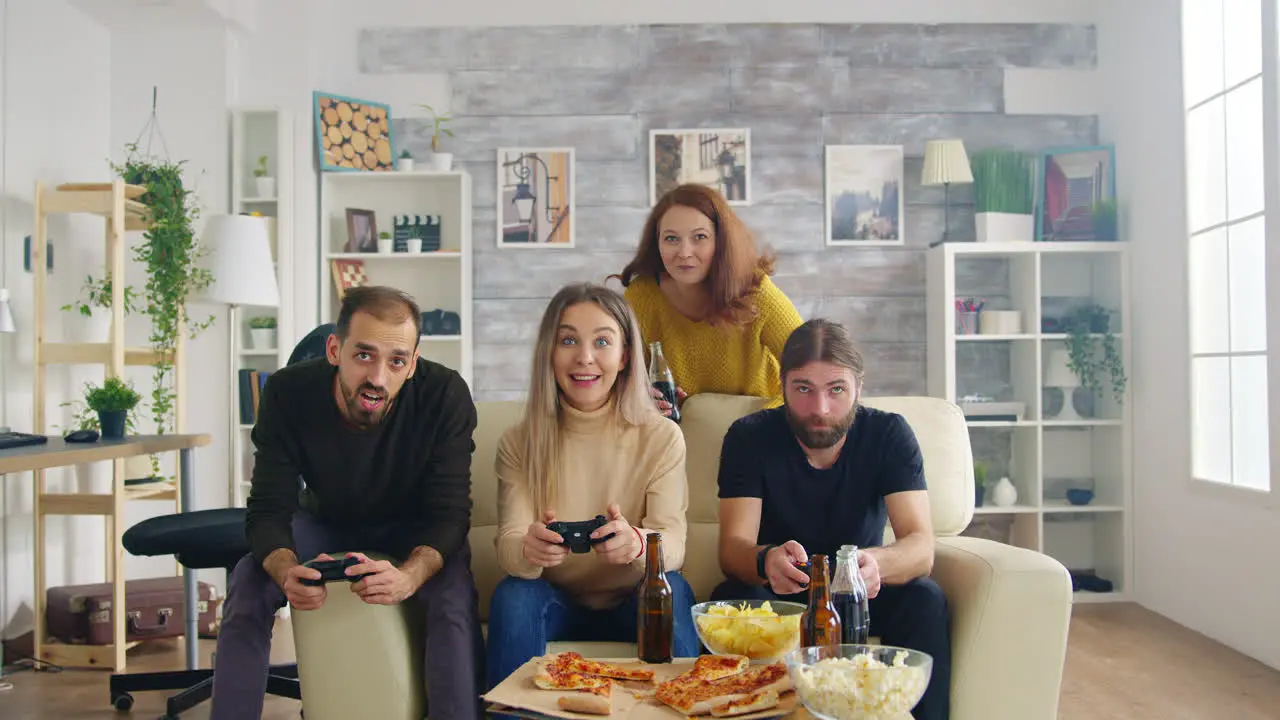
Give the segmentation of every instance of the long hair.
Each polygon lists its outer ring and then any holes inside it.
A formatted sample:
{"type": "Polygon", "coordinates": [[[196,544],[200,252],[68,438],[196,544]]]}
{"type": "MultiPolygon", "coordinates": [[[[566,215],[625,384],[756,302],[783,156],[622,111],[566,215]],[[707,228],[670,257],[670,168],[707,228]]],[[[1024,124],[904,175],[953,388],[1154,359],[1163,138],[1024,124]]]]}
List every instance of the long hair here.
{"type": "Polygon", "coordinates": [[[864,357],[845,326],[837,322],[824,318],[814,318],[803,323],[792,332],[785,343],[779,359],[781,380],[785,388],[787,373],[813,362],[825,362],[848,369],[853,373],[859,392],[865,375],[864,357]]]}
{"type": "Polygon", "coordinates": [[[618,323],[624,342],[625,365],[619,372],[611,392],[613,411],[622,423],[638,426],[659,412],[650,395],[643,343],[638,323],[628,303],[619,293],[603,286],[591,283],[575,283],[563,287],[549,302],[542,317],[532,357],[530,384],[522,423],[530,498],[539,516],[557,501],[557,480],[562,471],[561,442],[562,399],[553,367],[553,357],[559,325],[564,312],[572,306],[585,302],[595,303],[618,323]]]}
{"type": "Polygon", "coordinates": [[[707,280],[712,309],[706,321],[714,325],[742,325],[751,322],[758,313],[753,296],[765,276],[773,274],[775,257],[772,253],[761,253],[750,232],[721,194],[712,188],[698,184],[683,184],[666,193],[653,207],[646,220],[636,254],[617,277],[625,288],[637,276],[655,278],[664,270],[659,243],[660,223],[667,211],[677,205],[689,207],[708,217],[715,226],[715,247],[707,280]]]}

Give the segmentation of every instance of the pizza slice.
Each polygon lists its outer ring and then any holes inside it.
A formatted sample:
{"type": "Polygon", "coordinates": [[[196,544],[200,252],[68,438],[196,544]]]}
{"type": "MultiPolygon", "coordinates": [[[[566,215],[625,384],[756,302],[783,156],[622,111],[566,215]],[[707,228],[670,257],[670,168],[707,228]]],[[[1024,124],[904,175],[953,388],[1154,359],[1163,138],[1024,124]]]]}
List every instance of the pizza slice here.
{"type": "Polygon", "coordinates": [[[554,656],[549,660],[536,663],[533,678],[534,683],[539,689],[554,690],[581,690],[604,687],[613,684],[610,679],[592,675],[573,670],[561,659],[554,656]]]}
{"type": "Polygon", "coordinates": [[[657,688],[656,698],[665,704],[687,715],[702,715],[710,713],[712,708],[770,690],[780,694],[793,688],[786,666],[780,663],[767,665],[755,666],[742,672],[712,681],[693,679],[665,682],[657,688]]]}
{"type": "Polygon", "coordinates": [[[695,661],[692,667],[672,680],[686,682],[690,680],[696,680],[713,681],[741,673],[749,667],[749,657],[741,655],[701,655],[695,661]]]}
{"type": "Polygon", "coordinates": [[[757,691],[739,699],[731,700],[711,707],[710,711],[712,716],[719,718],[738,716],[770,709],[778,706],[780,700],[778,691],[771,687],[763,690],[757,691]]]}
{"type": "Polygon", "coordinates": [[[587,714],[608,715],[612,714],[612,691],[613,685],[611,682],[602,686],[587,688],[570,695],[565,695],[558,698],[557,705],[560,709],[587,714]]]}
{"type": "Polygon", "coordinates": [[[543,662],[548,666],[555,667],[566,672],[611,679],[633,681],[653,681],[654,675],[652,670],[629,668],[618,664],[588,659],[575,652],[561,652],[547,657],[543,662]]]}

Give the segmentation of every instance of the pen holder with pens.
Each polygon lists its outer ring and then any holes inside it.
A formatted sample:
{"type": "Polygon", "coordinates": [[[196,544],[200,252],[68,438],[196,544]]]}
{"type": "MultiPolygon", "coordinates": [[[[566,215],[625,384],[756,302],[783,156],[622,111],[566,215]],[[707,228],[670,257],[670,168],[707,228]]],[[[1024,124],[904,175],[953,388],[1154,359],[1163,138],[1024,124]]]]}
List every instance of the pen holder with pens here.
{"type": "Polygon", "coordinates": [[[956,335],[974,335],[979,333],[979,318],[983,302],[972,299],[956,299],[956,335]]]}

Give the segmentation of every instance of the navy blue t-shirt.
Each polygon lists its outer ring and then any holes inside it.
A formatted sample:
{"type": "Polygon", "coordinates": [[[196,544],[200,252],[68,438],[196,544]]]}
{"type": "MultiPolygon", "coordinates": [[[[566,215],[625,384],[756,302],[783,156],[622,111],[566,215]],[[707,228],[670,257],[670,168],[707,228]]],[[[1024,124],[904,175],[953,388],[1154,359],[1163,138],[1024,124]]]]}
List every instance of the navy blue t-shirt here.
{"type": "Polygon", "coordinates": [[[860,406],[837,461],[827,470],[812,467],[786,419],[784,407],[762,410],[735,421],[723,441],[718,481],[720,498],[753,497],[763,500],[757,544],[781,544],[792,539],[800,543],[809,555],[822,553],[833,559],[841,545],[852,544],[862,547],[882,546],[886,522],[885,496],[899,492],[926,489],[922,458],[915,434],[901,415],[860,406]]]}

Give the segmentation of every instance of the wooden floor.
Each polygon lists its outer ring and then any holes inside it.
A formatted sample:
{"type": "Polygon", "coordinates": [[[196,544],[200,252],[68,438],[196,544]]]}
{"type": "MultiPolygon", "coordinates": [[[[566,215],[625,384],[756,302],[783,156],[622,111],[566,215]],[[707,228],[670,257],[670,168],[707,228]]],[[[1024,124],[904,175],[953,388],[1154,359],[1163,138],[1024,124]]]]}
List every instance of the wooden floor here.
{"type": "MultiPolygon", "coordinates": [[[[1280,673],[1131,603],[1076,606],[1074,613],[1059,716],[1060,720],[1200,720],[1274,720],[1280,716],[1280,673]]],[[[153,720],[165,711],[162,693],[140,694],[130,715],[120,715],[108,706],[107,676],[99,671],[68,671],[61,673],[33,673],[28,671],[3,678],[15,687],[0,693],[0,718],[7,720],[118,718],[153,720]]],[[[158,649],[153,642],[151,649],[140,648],[129,655],[131,672],[182,667],[180,642],[158,649]]],[[[299,702],[270,697],[263,720],[298,720],[299,702]]],[[[285,622],[276,636],[272,662],[288,662],[292,654],[292,640],[285,622]]],[[[182,720],[197,720],[209,717],[207,704],[182,715],[182,720]]],[[[201,649],[206,665],[214,642],[203,640],[201,649]]]]}

